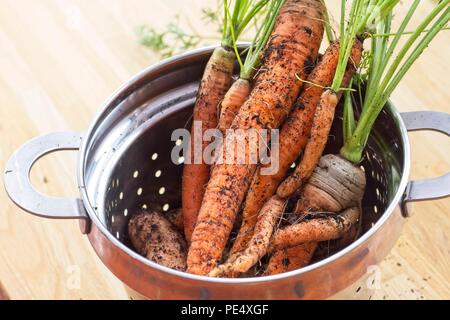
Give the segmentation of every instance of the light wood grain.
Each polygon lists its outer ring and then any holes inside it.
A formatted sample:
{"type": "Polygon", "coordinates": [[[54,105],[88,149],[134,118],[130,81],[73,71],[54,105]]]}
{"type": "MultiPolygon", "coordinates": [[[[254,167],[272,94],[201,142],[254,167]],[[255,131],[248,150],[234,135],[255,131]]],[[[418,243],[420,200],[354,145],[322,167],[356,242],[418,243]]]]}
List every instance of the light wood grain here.
{"type": "MultiPolygon", "coordinates": [[[[148,23],[155,27],[163,27],[178,14],[188,17],[195,29],[204,31],[203,22],[199,18],[200,8],[211,3],[207,1],[105,0],[0,0],[0,163],[2,167],[8,158],[21,144],[35,136],[57,130],[83,130],[104,100],[123,82],[142,69],[158,60],[159,56],[139,45],[134,32],[137,25],[148,23]]],[[[104,267],[91,248],[86,238],[81,235],[76,222],[46,220],[28,215],[13,205],[1,187],[0,194],[0,280],[9,296],[14,299],[128,299],[127,295],[121,283],[104,267]]],[[[450,299],[450,216],[450,199],[416,204],[416,215],[408,221],[397,246],[381,265],[381,285],[372,299],[450,299]]],[[[448,61],[450,38],[448,32],[440,35],[413,68],[394,94],[393,100],[401,111],[418,110],[434,110],[450,112],[448,82],[450,67],[448,61]]],[[[443,174],[450,169],[450,141],[441,135],[428,133],[418,133],[411,136],[412,148],[412,178],[423,178],[443,174]]],[[[68,153],[49,157],[39,162],[32,174],[32,180],[40,191],[53,195],[76,195],[75,180],[75,154],[68,153]]],[[[435,1],[422,1],[421,12],[429,10],[435,1]]],[[[338,1],[328,1],[334,9],[338,1]]]]}
{"type": "Polygon", "coordinates": [[[9,300],[9,296],[2,284],[0,281],[0,300],[9,300]]]}

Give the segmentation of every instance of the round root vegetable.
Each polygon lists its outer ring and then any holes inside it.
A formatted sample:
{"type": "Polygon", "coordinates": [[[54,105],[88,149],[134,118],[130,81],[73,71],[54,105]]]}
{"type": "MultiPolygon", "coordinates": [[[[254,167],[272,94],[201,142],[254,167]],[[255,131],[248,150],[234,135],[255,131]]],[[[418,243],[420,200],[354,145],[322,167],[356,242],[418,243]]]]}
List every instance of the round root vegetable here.
{"type": "Polygon", "coordinates": [[[189,241],[194,228],[198,212],[201,206],[204,192],[204,188],[209,179],[210,171],[210,166],[203,161],[203,151],[209,143],[203,140],[203,135],[206,130],[216,128],[218,123],[217,114],[217,108],[230,86],[235,58],[234,52],[219,46],[214,51],[205,69],[201,82],[194,108],[193,121],[200,121],[202,125],[201,137],[194,136],[194,126],[191,131],[190,147],[187,153],[187,158],[191,162],[184,165],[182,180],[182,206],[184,223],[185,237],[189,241]],[[200,141],[201,146],[201,155],[194,154],[195,140],[200,141]]]}
{"type": "Polygon", "coordinates": [[[348,209],[339,214],[331,213],[322,213],[320,217],[319,217],[317,212],[312,219],[306,219],[296,224],[280,229],[274,234],[269,250],[272,251],[296,246],[306,242],[317,242],[335,239],[342,237],[351,227],[354,224],[358,222],[360,215],[359,209],[356,206],[348,209]]]}
{"type": "MultiPolygon", "coordinates": [[[[231,129],[265,129],[278,128],[290,111],[303,83],[296,79],[296,73],[303,77],[305,67],[311,64],[316,58],[323,34],[323,17],[324,7],[321,0],[287,0],[281,9],[273,32],[263,55],[261,71],[258,76],[254,87],[248,99],[240,109],[232,124],[231,129]]],[[[205,275],[209,273],[217,264],[221,257],[230,233],[238,211],[256,168],[256,164],[250,163],[236,164],[219,163],[215,165],[208,183],[192,237],[188,255],[188,272],[205,275]]],[[[258,154],[251,154],[250,148],[245,148],[245,159],[259,159],[258,154]]],[[[248,139],[243,143],[248,144],[248,139]]]]}
{"type": "MultiPolygon", "coordinates": [[[[350,162],[337,155],[333,155],[329,154],[322,157],[310,178],[308,184],[312,187],[327,193],[328,195],[339,203],[342,209],[360,205],[365,190],[366,180],[364,171],[359,167],[355,166],[350,162]]],[[[314,194],[310,197],[308,197],[309,201],[314,201],[314,194]]],[[[320,207],[325,209],[323,202],[320,207]]]]}
{"type": "MultiPolygon", "coordinates": [[[[242,223],[238,234],[231,250],[232,253],[244,250],[253,233],[253,229],[256,222],[257,214],[263,205],[276,190],[276,189],[285,176],[291,165],[298,157],[307,143],[309,138],[313,121],[317,106],[326,87],[329,87],[332,83],[338,62],[339,52],[339,42],[336,41],[329,46],[325,52],[321,60],[314,68],[308,77],[303,89],[295,104],[294,108],[281,128],[280,132],[279,145],[278,172],[272,175],[260,175],[261,167],[270,165],[261,165],[257,170],[254,176],[246,197],[242,215],[242,223]]],[[[358,40],[356,40],[350,56],[350,62],[347,66],[343,81],[343,86],[347,86],[358,66],[361,58],[362,48],[362,43],[358,40]]]]}
{"type": "Polygon", "coordinates": [[[295,270],[303,267],[309,264],[318,244],[317,242],[311,242],[309,243],[305,243],[297,246],[276,251],[271,256],[265,272],[265,276],[278,274],[295,270]]]}
{"type": "Polygon", "coordinates": [[[260,258],[266,254],[269,243],[275,227],[281,216],[284,210],[286,202],[282,199],[275,195],[265,203],[258,216],[258,220],[256,225],[254,234],[249,243],[249,245],[245,251],[236,254],[230,257],[227,262],[213,269],[209,274],[209,276],[216,277],[228,274],[241,273],[248,271],[260,258]]]}
{"type": "Polygon", "coordinates": [[[251,90],[251,86],[249,80],[240,78],[234,82],[231,87],[226,94],[221,104],[218,127],[224,134],[228,128],[229,129],[236,115],[243,104],[248,97],[251,90]]]}
{"type": "Polygon", "coordinates": [[[177,270],[182,271],[186,270],[186,244],[182,236],[177,232],[169,221],[159,212],[152,211],[150,212],[143,212],[133,216],[130,220],[128,226],[128,231],[131,242],[137,252],[149,259],[161,265],[177,270]]]}
{"type": "Polygon", "coordinates": [[[301,195],[302,197],[298,201],[295,210],[301,218],[307,214],[311,212],[317,212],[321,211],[330,212],[339,212],[344,209],[337,200],[324,191],[319,189],[311,184],[307,184],[303,189],[301,195]]]}

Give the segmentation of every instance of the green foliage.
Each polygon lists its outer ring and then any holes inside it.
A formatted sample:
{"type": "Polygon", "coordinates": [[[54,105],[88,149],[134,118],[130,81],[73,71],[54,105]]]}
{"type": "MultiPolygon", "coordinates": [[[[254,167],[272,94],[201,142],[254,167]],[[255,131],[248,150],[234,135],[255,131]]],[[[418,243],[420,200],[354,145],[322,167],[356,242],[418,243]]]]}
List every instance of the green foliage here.
{"type": "MultiPolygon", "coordinates": [[[[271,34],[280,10],[285,1],[286,0],[271,0],[265,11],[266,15],[262,21],[260,27],[258,27],[256,34],[248,50],[247,55],[245,61],[241,67],[240,77],[244,79],[250,79],[255,73],[257,69],[260,64],[260,56],[262,51],[266,45],[271,34]]],[[[233,45],[236,51],[236,42],[234,42],[233,45]]]]}
{"type": "Polygon", "coordinates": [[[149,48],[158,53],[163,57],[169,57],[179,52],[189,49],[197,47],[201,41],[205,39],[205,38],[193,32],[189,33],[180,26],[179,18],[177,17],[174,22],[170,23],[161,31],[156,30],[156,29],[146,25],[139,26],[137,29],[137,33],[141,44],[149,48]]]}
{"type": "MultiPolygon", "coordinates": [[[[347,159],[356,163],[362,160],[362,153],[366,145],[371,130],[376,119],[394,90],[411,67],[440,31],[446,28],[450,18],[450,0],[441,0],[434,8],[421,22],[403,45],[399,45],[399,41],[416,10],[421,0],[414,0],[392,39],[388,37],[373,37],[369,62],[366,93],[360,118],[351,136],[345,142],[340,154],[347,159]]],[[[385,34],[391,34],[391,11],[376,25],[376,33],[385,34]]]]}
{"type": "MultiPolygon", "coordinates": [[[[344,142],[347,141],[352,134],[356,125],[355,122],[354,113],[353,108],[352,95],[351,91],[346,91],[344,94],[343,117],[343,136],[344,142]]],[[[353,88],[353,81],[354,80],[350,81],[349,88],[353,88]]]]}
{"type": "MultiPolygon", "coordinates": [[[[144,46],[159,54],[162,57],[168,57],[186,50],[195,48],[203,45],[220,43],[226,37],[226,45],[232,46],[230,23],[225,24],[224,0],[216,0],[215,3],[200,9],[199,15],[206,26],[205,30],[213,30],[209,34],[205,34],[194,29],[190,20],[176,15],[174,21],[161,28],[157,28],[147,25],[139,26],[136,31],[140,43],[144,46]]],[[[267,11],[266,4],[270,1],[280,1],[278,0],[234,0],[233,3],[226,2],[228,8],[234,3],[234,6],[232,14],[236,14],[238,25],[234,25],[233,31],[240,40],[247,40],[242,38],[242,34],[247,27],[253,26],[254,32],[258,30],[265,18],[267,11]]]]}

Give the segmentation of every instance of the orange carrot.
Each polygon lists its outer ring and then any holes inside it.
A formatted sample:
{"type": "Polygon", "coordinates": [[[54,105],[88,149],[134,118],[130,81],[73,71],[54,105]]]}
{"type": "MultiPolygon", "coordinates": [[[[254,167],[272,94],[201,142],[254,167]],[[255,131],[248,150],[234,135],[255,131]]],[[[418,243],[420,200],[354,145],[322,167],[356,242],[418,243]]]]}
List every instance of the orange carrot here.
{"type": "Polygon", "coordinates": [[[275,251],[270,258],[268,265],[265,272],[265,275],[271,275],[278,274],[295,270],[303,267],[309,264],[318,244],[317,242],[309,242],[311,243],[306,243],[293,247],[281,250],[275,251]]]}
{"type": "Polygon", "coordinates": [[[208,181],[210,173],[209,165],[203,162],[203,150],[208,144],[202,138],[205,131],[209,129],[216,128],[218,122],[217,115],[217,108],[231,84],[231,78],[234,66],[235,54],[221,47],[215,49],[205,69],[198,93],[196,102],[194,108],[193,121],[201,121],[202,126],[202,137],[196,137],[194,135],[194,130],[191,130],[191,136],[190,147],[186,156],[191,162],[184,165],[182,181],[182,206],[184,223],[185,237],[189,242],[191,237],[204,194],[204,188],[208,181]],[[195,139],[202,139],[201,155],[200,158],[201,163],[194,163],[194,151],[195,139]]]}
{"type": "MultiPolygon", "coordinates": [[[[315,67],[307,79],[308,83],[305,84],[303,89],[295,104],[295,107],[286,120],[280,131],[279,146],[278,171],[273,175],[260,175],[260,168],[256,171],[246,197],[242,215],[242,223],[238,234],[231,250],[231,254],[245,249],[250,238],[251,238],[256,220],[257,214],[263,205],[276,190],[279,184],[285,176],[291,165],[297,158],[305,146],[309,138],[316,107],[324,90],[324,87],[330,86],[333,80],[338,61],[339,49],[339,43],[335,42],[328,47],[321,60],[315,67]]],[[[348,72],[345,77],[344,81],[348,82],[353,73],[348,72]]],[[[269,166],[269,164],[260,166],[262,167],[269,166]]]]}
{"type": "Polygon", "coordinates": [[[245,63],[239,60],[240,68],[240,75],[239,79],[235,81],[225,96],[221,104],[219,112],[219,121],[218,128],[224,133],[231,125],[239,110],[249,96],[251,89],[251,82],[260,66],[261,60],[261,53],[265,46],[266,46],[274,27],[279,11],[285,0],[272,0],[267,8],[267,13],[265,17],[257,31],[253,40],[246,51],[245,63]]]}
{"type": "MultiPolygon", "coordinates": [[[[365,187],[365,175],[363,171],[341,157],[333,155],[324,155],[320,160],[318,165],[315,169],[308,182],[302,191],[295,210],[295,214],[299,217],[300,223],[304,222],[303,219],[310,214],[314,217],[317,212],[325,212],[336,213],[351,207],[360,207],[365,187]]],[[[285,237],[296,238],[295,228],[292,228],[289,235],[285,235],[285,237]]],[[[342,232],[344,237],[351,236],[346,232],[342,232]]],[[[285,233],[289,233],[289,229],[285,229],[285,233]]]]}
{"type": "MultiPolygon", "coordinates": [[[[321,0],[287,0],[280,11],[275,27],[268,44],[264,52],[262,66],[254,87],[248,99],[240,109],[232,124],[231,129],[257,129],[278,128],[290,111],[302,85],[296,78],[296,73],[304,77],[304,67],[308,65],[315,60],[323,35],[323,16],[324,8],[321,0]]],[[[211,177],[206,189],[203,201],[192,236],[188,256],[188,272],[196,274],[208,274],[217,264],[221,257],[238,211],[256,168],[256,164],[251,163],[235,164],[217,163],[214,167],[211,177]]],[[[250,159],[254,157],[249,148],[245,148],[245,159],[250,159]]],[[[226,136],[232,138],[238,133],[231,133],[226,136]]],[[[244,145],[250,144],[246,137],[244,145]]],[[[237,158],[234,152],[232,159],[237,158]]]]}
{"type": "Polygon", "coordinates": [[[306,242],[316,242],[336,239],[341,237],[350,229],[352,225],[358,222],[360,216],[358,207],[351,207],[339,214],[331,213],[314,214],[312,219],[303,220],[297,224],[291,225],[279,230],[275,233],[271,242],[270,251],[293,247],[306,242]]]}
{"type": "MultiPolygon", "coordinates": [[[[317,164],[322,154],[327,142],[330,129],[334,119],[335,109],[341,96],[341,92],[338,94],[329,89],[322,93],[320,100],[315,113],[309,140],[306,146],[301,162],[296,168],[293,174],[280,184],[277,190],[279,196],[287,198],[300,188],[301,184],[309,178],[317,164]]],[[[343,85],[347,86],[351,78],[359,65],[362,52],[362,41],[355,40],[350,57],[346,72],[344,76],[343,85]]]]}
{"type": "Polygon", "coordinates": [[[239,78],[237,81],[236,80],[226,94],[222,102],[220,112],[218,128],[224,133],[230,128],[231,124],[234,119],[240,108],[248,97],[250,93],[251,89],[250,83],[247,79],[239,78]]]}
{"type": "Polygon", "coordinates": [[[213,269],[209,274],[209,276],[217,277],[226,274],[230,274],[247,272],[260,258],[266,254],[270,239],[277,223],[283,212],[285,205],[285,201],[275,195],[267,201],[261,210],[258,216],[258,220],[256,225],[254,234],[250,241],[249,245],[243,253],[230,257],[229,261],[213,269]]]}
{"type": "MultiPolygon", "coordinates": [[[[342,205],[329,194],[322,190],[316,187],[312,184],[308,183],[301,192],[301,197],[297,202],[294,212],[297,217],[297,221],[302,221],[306,216],[310,215],[314,216],[314,213],[319,212],[339,212],[343,210],[342,205]]],[[[270,259],[266,272],[268,274],[275,274],[294,270],[306,266],[317,248],[318,242],[310,242],[294,247],[275,251],[270,259]]],[[[349,232],[344,234],[343,238],[347,237],[347,234],[350,238],[349,232]]],[[[351,232],[354,228],[356,224],[350,228],[351,232]]]]}
{"type": "Polygon", "coordinates": [[[337,94],[330,90],[328,90],[323,93],[315,114],[310,140],[306,146],[301,162],[296,168],[293,174],[286,178],[277,189],[277,193],[280,197],[287,198],[300,188],[302,182],[308,179],[313,171],[323,152],[326,144],[333,120],[336,106],[338,101],[337,94]]]}

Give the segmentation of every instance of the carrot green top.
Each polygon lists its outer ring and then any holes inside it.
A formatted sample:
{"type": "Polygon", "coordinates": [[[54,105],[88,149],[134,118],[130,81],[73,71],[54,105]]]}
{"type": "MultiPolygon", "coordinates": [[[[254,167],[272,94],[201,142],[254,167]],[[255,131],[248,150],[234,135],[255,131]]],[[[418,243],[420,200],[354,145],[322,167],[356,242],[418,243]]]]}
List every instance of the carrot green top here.
{"type": "Polygon", "coordinates": [[[237,40],[244,31],[248,25],[255,17],[267,4],[271,0],[223,0],[224,11],[222,35],[222,40],[221,45],[225,48],[233,50],[233,42],[237,40]],[[231,9],[232,1],[234,5],[232,11],[231,9]]]}
{"type": "MultiPolygon", "coordinates": [[[[266,45],[271,34],[281,7],[284,4],[285,0],[272,0],[268,8],[266,15],[253,40],[248,50],[245,61],[243,64],[239,57],[238,59],[241,68],[240,77],[243,79],[250,80],[248,79],[252,78],[260,64],[260,54],[266,45]]],[[[236,42],[234,42],[234,47],[236,50],[236,42]]]]}
{"type": "MultiPolygon", "coordinates": [[[[450,18],[450,0],[441,0],[423,20],[402,46],[398,45],[400,39],[409,23],[421,0],[415,0],[404,17],[400,26],[395,33],[391,33],[392,10],[399,0],[390,0],[378,1],[370,0],[370,2],[381,2],[381,8],[378,12],[385,10],[385,14],[375,25],[375,33],[387,35],[383,37],[372,37],[372,41],[366,78],[366,90],[360,118],[357,124],[351,111],[350,100],[349,96],[344,104],[344,145],[341,150],[341,155],[348,160],[357,163],[361,161],[363,152],[373,125],[376,119],[392,93],[409,69],[439,32],[446,27],[450,18]],[[393,53],[399,51],[394,59],[393,53]]],[[[370,36],[370,30],[359,27],[358,33],[366,32],[370,36]]]]}

